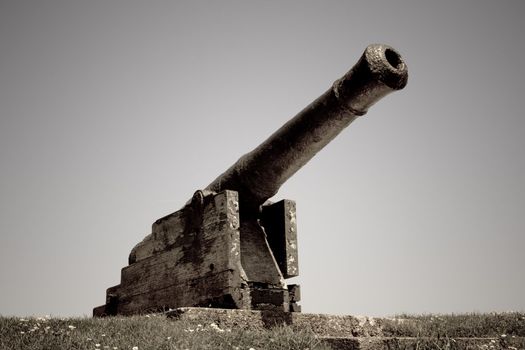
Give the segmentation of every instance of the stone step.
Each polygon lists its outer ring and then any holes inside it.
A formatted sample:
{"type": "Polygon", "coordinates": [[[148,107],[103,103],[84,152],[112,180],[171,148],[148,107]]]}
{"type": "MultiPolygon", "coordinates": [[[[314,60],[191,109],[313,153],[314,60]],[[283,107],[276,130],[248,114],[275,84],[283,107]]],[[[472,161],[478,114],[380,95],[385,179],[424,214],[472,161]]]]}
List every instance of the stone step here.
{"type": "Polygon", "coordinates": [[[221,325],[221,327],[226,328],[242,327],[247,329],[262,328],[267,328],[279,325],[287,325],[299,330],[310,330],[318,336],[331,337],[340,337],[377,336],[382,335],[382,330],[381,325],[374,318],[351,316],[341,316],[321,314],[312,314],[296,312],[284,312],[260,310],[250,310],[228,309],[186,307],[169,311],[165,314],[169,317],[200,323],[210,323],[214,322],[221,325]]]}

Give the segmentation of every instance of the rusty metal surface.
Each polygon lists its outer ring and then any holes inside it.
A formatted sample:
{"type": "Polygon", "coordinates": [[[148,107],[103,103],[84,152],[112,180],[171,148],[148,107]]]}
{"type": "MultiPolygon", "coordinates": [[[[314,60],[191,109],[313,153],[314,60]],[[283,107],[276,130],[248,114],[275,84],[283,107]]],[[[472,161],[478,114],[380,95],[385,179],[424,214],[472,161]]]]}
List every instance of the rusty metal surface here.
{"type": "Polygon", "coordinates": [[[284,125],[254,150],[244,155],[224,173],[207,186],[206,190],[218,192],[228,189],[238,191],[242,210],[246,212],[255,210],[278,191],[282,184],[296,172],[356,118],[366,113],[370,106],[391,92],[404,88],[408,78],[408,69],[400,55],[391,46],[375,44],[367,47],[356,65],[340,79],[335,82],[331,88],[284,125]]]}

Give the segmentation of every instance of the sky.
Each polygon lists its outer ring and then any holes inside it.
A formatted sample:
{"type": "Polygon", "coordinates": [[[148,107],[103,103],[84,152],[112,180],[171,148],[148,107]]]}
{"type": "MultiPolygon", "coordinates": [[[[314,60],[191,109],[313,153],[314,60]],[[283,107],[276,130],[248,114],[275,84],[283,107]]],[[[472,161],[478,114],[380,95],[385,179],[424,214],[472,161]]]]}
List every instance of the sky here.
{"type": "Polygon", "coordinates": [[[402,314],[525,311],[525,127],[524,110],[525,3],[521,1],[152,1],[57,1],[0,0],[0,315],[91,316],[92,308],[105,302],[105,289],[119,283],[121,268],[125,267],[130,249],[150,233],[153,221],[181,208],[197,189],[203,189],[242,155],[250,151],[322,93],[352,67],[369,43],[389,44],[401,54],[409,69],[408,87],[384,98],[345,130],[285,184],[273,200],[286,198],[296,200],[300,275],[288,282],[301,284],[303,312],[379,316],[402,314]]]}

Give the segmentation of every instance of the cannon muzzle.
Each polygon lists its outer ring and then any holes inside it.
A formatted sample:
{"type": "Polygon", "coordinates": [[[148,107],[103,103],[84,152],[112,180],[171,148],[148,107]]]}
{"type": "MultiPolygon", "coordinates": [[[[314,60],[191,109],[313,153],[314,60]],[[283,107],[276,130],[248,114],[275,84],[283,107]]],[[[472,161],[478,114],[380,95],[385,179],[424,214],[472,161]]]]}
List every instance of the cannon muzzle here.
{"type": "Polygon", "coordinates": [[[389,93],[404,88],[408,78],[407,66],[397,51],[390,46],[378,44],[374,44],[367,47],[356,65],[323,94],[300,112],[255,149],[243,156],[225,172],[207,186],[206,190],[217,192],[232,190],[239,192],[240,207],[244,210],[256,210],[267,200],[277,193],[282,184],[296,172],[356,118],[366,113],[370,106],[389,93]]]}

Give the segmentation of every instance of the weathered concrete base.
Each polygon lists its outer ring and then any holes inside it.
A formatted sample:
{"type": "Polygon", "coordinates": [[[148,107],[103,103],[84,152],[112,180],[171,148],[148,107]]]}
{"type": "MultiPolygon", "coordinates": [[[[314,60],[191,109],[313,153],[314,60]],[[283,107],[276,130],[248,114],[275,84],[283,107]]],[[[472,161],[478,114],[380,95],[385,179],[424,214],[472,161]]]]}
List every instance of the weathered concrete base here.
{"type": "Polygon", "coordinates": [[[317,335],[325,337],[352,337],[375,336],[381,335],[381,327],[373,318],[349,316],[337,316],[321,314],[310,314],[290,312],[281,312],[270,310],[248,310],[186,307],[173,310],[166,313],[168,317],[204,324],[215,323],[221,326],[221,328],[239,328],[246,329],[269,328],[281,325],[287,325],[299,330],[310,330],[317,335]]]}
{"type": "Polygon", "coordinates": [[[466,338],[458,337],[454,338],[448,337],[435,338],[410,336],[406,337],[401,334],[394,336],[388,332],[393,321],[405,324],[416,321],[405,319],[396,319],[376,318],[357,316],[344,316],[268,311],[201,308],[179,308],[167,312],[167,316],[176,319],[203,324],[215,323],[224,329],[246,329],[269,328],[281,325],[286,325],[298,330],[310,330],[333,349],[367,350],[428,349],[455,349],[459,350],[476,349],[524,349],[525,343],[525,338],[519,337],[494,338],[490,337],[466,338]]]}

